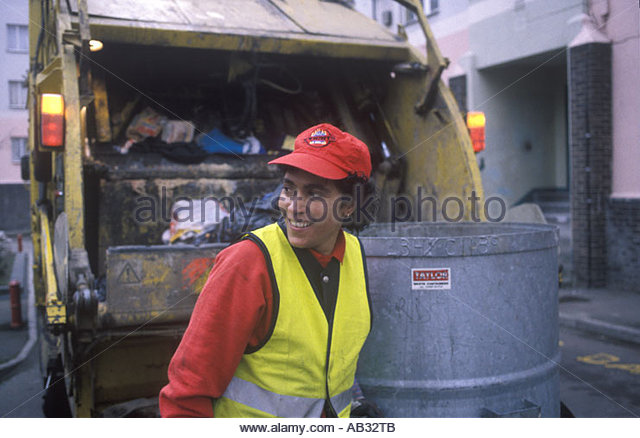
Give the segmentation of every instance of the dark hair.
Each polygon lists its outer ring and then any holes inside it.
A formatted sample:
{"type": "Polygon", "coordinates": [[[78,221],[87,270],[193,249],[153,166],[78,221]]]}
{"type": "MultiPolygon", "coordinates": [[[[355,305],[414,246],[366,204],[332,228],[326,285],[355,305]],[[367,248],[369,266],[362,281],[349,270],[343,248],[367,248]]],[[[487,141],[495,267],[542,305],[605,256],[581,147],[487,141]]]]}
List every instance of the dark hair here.
{"type": "Polygon", "coordinates": [[[375,184],[372,181],[356,175],[351,175],[346,178],[335,181],[337,187],[343,194],[351,198],[355,208],[351,216],[344,221],[343,227],[357,234],[374,221],[379,208],[380,203],[375,184]]]}

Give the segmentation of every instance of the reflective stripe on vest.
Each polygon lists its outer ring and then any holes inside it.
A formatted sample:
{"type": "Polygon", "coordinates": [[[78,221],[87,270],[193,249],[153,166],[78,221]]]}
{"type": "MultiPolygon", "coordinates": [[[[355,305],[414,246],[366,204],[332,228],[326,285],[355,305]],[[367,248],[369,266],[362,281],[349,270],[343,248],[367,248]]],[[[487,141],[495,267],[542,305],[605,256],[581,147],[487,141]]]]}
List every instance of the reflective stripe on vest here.
{"type": "Polygon", "coordinates": [[[281,228],[276,223],[252,232],[252,239],[257,242],[265,254],[268,268],[274,280],[274,302],[280,302],[274,309],[277,315],[272,334],[263,346],[256,351],[244,354],[226,391],[214,404],[214,416],[221,417],[320,417],[327,397],[339,417],[348,417],[350,413],[351,393],[359,353],[370,329],[370,311],[366,288],[364,256],[357,238],[345,232],[345,253],[340,269],[337,298],[331,333],[328,321],[305,273],[281,228]]]}
{"type": "MultiPolygon", "coordinates": [[[[317,418],[321,416],[325,401],[323,398],[308,398],[292,396],[274,393],[266,390],[253,383],[251,383],[234,376],[226,390],[223,397],[233,400],[238,403],[248,406],[256,410],[264,412],[274,417],[296,417],[294,418],[313,417],[317,418]]],[[[349,389],[331,398],[331,402],[337,412],[341,412],[350,405],[352,397],[352,392],[350,387],[349,389]]]]}

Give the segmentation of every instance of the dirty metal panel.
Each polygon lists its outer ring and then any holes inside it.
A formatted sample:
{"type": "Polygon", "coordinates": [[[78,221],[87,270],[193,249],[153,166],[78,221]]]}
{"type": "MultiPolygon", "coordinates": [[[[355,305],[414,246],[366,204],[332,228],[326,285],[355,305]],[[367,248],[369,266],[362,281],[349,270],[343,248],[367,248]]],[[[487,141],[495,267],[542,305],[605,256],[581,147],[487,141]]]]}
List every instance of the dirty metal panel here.
{"type": "Polygon", "coordinates": [[[205,283],[216,256],[228,244],[209,244],[198,247],[187,245],[130,246],[112,247],[107,250],[106,301],[99,306],[99,320],[101,328],[139,326],[143,324],[147,327],[157,324],[188,321],[198,295],[205,283]]]}
{"type": "Polygon", "coordinates": [[[200,1],[193,0],[131,1],[118,0],[117,2],[89,1],[91,35],[103,41],[210,49],[290,54],[308,54],[342,58],[385,59],[399,60],[409,57],[410,45],[387,31],[374,21],[344,6],[315,0],[308,0],[302,3],[286,4],[280,1],[252,0],[200,1]]]}
{"type": "MultiPolygon", "coordinates": [[[[301,32],[300,28],[268,1],[243,0],[111,0],[107,2],[98,0],[88,0],[88,8],[90,17],[104,17],[134,22],[146,22],[203,26],[231,29],[239,29],[246,28],[263,31],[284,31],[301,32]]],[[[76,14],[77,8],[74,0],[71,10],[76,14]]]]}
{"type": "Polygon", "coordinates": [[[360,13],[341,4],[324,1],[310,0],[287,1],[283,0],[271,0],[278,8],[309,34],[329,35],[352,38],[395,41],[396,37],[384,28],[380,24],[360,13]]]}
{"type": "Polygon", "coordinates": [[[250,174],[252,178],[261,179],[275,179],[280,178],[280,172],[276,166],[267,163],[275,157],[268,155],[244,155],[239,157],[218,155],[210,155],[200,164],[185,164],[173,162],[155,153],[130,153],[126,155],[114,154],[102,156],[98,153],[86,161],[85,164],[109,180],[160,178],[194,178],[239,179],[246,178],[250,174]]]}
{"type": "Polygon", "coordinates": [[[240,28],[260,30],[272,30],[292,32],[301,32],[300,28],[268,1],[242,0],[221,1],[179,0],[177,2],[190,24],[208,26],[214,23],[219,26],[230,28],[240,28]]]}
{"type": "Polygon", "coordinates": [[[113,20],[96,18],[92,22],[92,35],[104,41],[121,43],[178,47],[185,47],[196,49],[238,51],[256,53],[276,53],[284,55],[295,55],[318,56],[334,58],[372,59],[388,61],[401,61],[412,60],[409,44],[405,42],[355,39],[323,35],[312,35],[301,33],[271,32],[261,32],[253,30],[240,30],[216,29],[201,26],[197,29],[180,25],[151,23],[138,23],[135,28],[113,20]]]}
{"type": "Polygon", "coordinates": [[[129,180],[101,181],[97,216],[94,220],[98,221],[98,270],[100,274],[105,273],[105,251],[110,247],[126,245],[161,245],[163,232],[170,226],[172,204],[180,198],[194,200],[220,201],[225,208],[230,208],[229,199],[233,200],[235,207],[249,211],[254,202],[264,194],[270,192],[277,186],[278,180],[246,179],[237,180],[233,179],[191,178],[172,179],[157,178],[129,180]]]}
{"type": "MultiPolygon", "coordinates": [[[[90,364],[95,411],[100,412],[106,407],[124,401],[141,398],[157,397],[162,387],[168,383],[167,376],[167,369],[171,358],[180,341],[180,337],[130,336],[125,339],[121,336],[104,339],[95,345],[93,349],[87,352],[88,357],[94,357],[90,364]]],[[[87,372],[86,366],[77,371],[87,372]]]]}
{"type": "Polygon", "coordinates": [[[155,154],[129,154],[125,156],[119,155],[106,157],[96,156],[85,168],[98,183],[97,211],[88,217],[97,227],[97,270],[100,275],[106,272],[106,250],[111,247],[127,245],[157,245],[162,243],[162,234],[169,226],[171,218],[171,207],[179,197],[198,200],[215,198],[223,202],[225,198],[231,198],[238,207],[241,200],[247,210],[255,200],[272,191],[280,182],[280,172],[273,166],[267,166],[268,156],[246,156],[241,159],[216,156],[209,157],[202,163],[195,165],[175,164],[155,154]],[[120,214],[114,215],[114,210],[120,214]]]}

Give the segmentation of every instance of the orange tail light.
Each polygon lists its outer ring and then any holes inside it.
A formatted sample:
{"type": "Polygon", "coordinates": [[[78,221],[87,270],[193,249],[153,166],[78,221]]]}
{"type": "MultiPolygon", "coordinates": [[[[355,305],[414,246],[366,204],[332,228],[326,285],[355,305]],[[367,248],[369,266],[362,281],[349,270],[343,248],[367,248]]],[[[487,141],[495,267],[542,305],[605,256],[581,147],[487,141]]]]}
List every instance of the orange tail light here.
{"type": "Polygon", "coordinates": [[[58,94],[42,94],[40,103],[41,121],[41,144],[43,147],[58,148],[62,148],[64,144],[64,101],[62,95],[58,94]]]}
{"type": "Polygon", "coordinates": [[[474,152],[479,152],[485,150],[485,128],[486,120],[484,112],[467,112],[467,126],[469,130],[474,152]]]}

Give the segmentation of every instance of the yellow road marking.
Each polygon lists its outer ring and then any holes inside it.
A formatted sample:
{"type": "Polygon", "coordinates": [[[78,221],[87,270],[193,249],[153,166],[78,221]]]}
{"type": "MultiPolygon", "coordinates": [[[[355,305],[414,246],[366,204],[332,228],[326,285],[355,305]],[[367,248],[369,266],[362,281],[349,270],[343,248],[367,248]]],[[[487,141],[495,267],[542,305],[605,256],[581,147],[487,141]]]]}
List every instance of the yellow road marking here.
{"type": "Polygon", "coordinates": [[[610,354],[604,353],[598,353],[593,355],[583,356],[578,356],[577,359],[578,361],[594,365],[605,365],[608,363],[617,362],[621,359],[618,357],[610,354]]]}
{"type": "Polygon", "coordinates": [[[619,357],[606,353],[598,353],[593,355],[581,356],[576,357],[577,361],[593,365],[599,365],[609,369],[618,369],[626,371],[633,374],[640,374],[640,364],[635,364],[619,363],[620,359],[619,357]]]}

